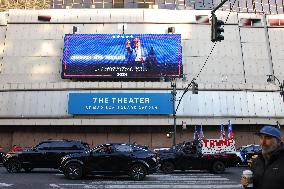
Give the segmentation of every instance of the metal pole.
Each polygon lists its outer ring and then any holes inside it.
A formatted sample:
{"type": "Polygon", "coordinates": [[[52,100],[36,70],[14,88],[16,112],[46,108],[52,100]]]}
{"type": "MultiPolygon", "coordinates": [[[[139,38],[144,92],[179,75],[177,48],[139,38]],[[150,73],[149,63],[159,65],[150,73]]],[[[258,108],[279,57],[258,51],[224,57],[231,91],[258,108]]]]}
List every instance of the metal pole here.
{"type": "Polygon", "coordinates": [[[176,111],[175,107],[176,95],[177,94],[176,91],[176,80],[175,80],[173,81],[172,81],[171,85],[172,89],[173,103],[173,115],[174,123],[173,127],[174,125],[173,131],[174,129],[173,134],[173,145],[175,148],[176,144],[176,111]]]}
{"type": "Polygon", "coordinates": [[[282,83],[281,82],[279,87],[280,89],[280,95],[282,96],[283,100],[284,103],[284,79],[282,83]]]}
{"type": "Polygon", "coordinates": [[[224,0],[218,5],[216,5],[218,6],[214,8],[211,12],[212,14],[218,9],[225,3],[229,0],[224,0]]]}

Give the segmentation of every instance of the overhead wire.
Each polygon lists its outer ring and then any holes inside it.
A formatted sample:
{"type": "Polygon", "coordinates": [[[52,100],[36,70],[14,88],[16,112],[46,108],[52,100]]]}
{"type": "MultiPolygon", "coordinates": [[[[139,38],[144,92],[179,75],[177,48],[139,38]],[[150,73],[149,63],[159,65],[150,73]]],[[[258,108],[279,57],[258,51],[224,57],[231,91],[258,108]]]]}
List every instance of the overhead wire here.
{"type": "MultiPolygon", "coordinates": [[[[178,102],[178,103],[177,107],[175,111],[176,113],[178,109],[181,102],[181,101],[186,93],[195,81],[200,75],[208,61],[217,43],[216,40],[211,48],[210,52],[206,59],[201,68],[196,76],[196,78],[193,78],[186,88],[185,88],[183,93],[178,102]]],[[[230,10],[226,18],[225,23],[226,24],[230,15],[230,13],[231,13],[236,2],[236,0],[234,0],[234,2],[232,6],[231,5],[230,10]]]]}

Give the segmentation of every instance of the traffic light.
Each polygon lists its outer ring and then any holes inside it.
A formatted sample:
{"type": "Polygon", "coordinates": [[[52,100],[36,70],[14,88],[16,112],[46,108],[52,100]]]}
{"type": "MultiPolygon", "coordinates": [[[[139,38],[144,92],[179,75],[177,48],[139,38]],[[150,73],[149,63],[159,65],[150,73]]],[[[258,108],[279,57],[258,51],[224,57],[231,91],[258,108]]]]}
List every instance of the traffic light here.
{"type": "Polygon", "coordinates": [[[193,81],[192,84],[192,94],[198,94],[198,84],[197,83],[193,81]]]}
{"type": "Polygon", "coordinates": [[[224,35],[223,37],[222,32],[224,32],[224,28],[223,30],[222,25],[224,25],[224,22],[222,20],[218,20],[215,14],[213,12],[212,16],[211,25],[211,41],[214,42],[219,41],[220,43],[223,39],[224,41],[224,35]]]}
{"type": "Polygon", "coordinates": [[[283,103],[284,101],[284,79],[283,82],[279,87],[280,87],[280,94],[283,98],[283,103]]]}

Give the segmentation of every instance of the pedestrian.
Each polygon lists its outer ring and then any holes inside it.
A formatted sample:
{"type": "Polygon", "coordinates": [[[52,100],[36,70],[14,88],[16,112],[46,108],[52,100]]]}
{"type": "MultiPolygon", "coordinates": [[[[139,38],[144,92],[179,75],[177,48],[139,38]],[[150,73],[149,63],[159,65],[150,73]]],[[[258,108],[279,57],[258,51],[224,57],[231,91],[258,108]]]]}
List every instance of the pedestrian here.
{"type": "Polygon", "coordinates": [[[262,147],[262,152],[258,157],[254,159],[252,165],[251,170],[253,174],[252,179],[242,176],[241,179],[241,184],[245,187],[243,188],[247,188],[252,181],[254,189],[284,189],[284,151],[283,144],[281,141],[281,131],[277,128],[267,125],[262,128],[257,134],[259,137],[260,144],[262,147]]]}

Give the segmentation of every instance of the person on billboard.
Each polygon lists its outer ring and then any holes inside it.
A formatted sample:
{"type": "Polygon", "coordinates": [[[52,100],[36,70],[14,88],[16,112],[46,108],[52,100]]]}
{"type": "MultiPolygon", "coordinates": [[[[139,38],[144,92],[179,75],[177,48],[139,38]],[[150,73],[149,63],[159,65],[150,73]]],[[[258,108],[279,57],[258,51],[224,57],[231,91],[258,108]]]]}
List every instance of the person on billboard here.
{"type": "Polygon", "coordinates": [[[145,51],[141,46],[141,42],[139,38],[137,37],[135,38],[134,38],[131,46],[131,43],[129,39],[127,39],[126,43],[127,57],[126,55],[127,61],[128,63],[132,63],[134,62],[137,64],[135,65],[143,66],[143,62],[145,61],[145,57],[142,55],[146,54],[143,52],[145,51]]]}
{"type": "Polygon", "coordinates": [[[156,71],[157,69],[157,57],[153,47],[152,46],[149,52],[147,58],[146,56],[145,64],[147,69],[151,71],[156,71]]]}

